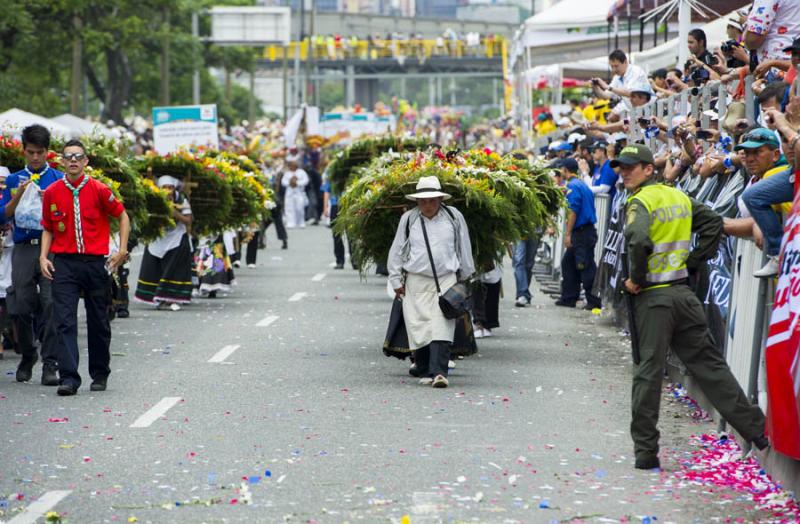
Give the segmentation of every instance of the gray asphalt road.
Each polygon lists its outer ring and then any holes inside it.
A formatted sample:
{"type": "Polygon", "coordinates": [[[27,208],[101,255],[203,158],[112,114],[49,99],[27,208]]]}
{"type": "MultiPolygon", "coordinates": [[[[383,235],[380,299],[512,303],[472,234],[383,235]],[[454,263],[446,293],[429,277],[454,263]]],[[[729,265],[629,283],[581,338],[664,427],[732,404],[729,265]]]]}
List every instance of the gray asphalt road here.
{"type": "Polygon", "coordinates": [[[688,435],[713,429],[713,423],[693,423],[682,405],[666,405],[662,411],[662,445],[670,452],[663,473],[634,471],[628,430],[630,367],[626,343],[607,322],[584,311],[557,309],[539,292],[533,308],[513,308],[513,279],[508,268],[497,336],[479,341],[480,355],[458,362],[447,391],[420,386],[407,375],[407,364],[380,354],[390,303],[382,278],[360,279],[354,270],[333,270],[329,229],[290,230],[290,250],[277,250],[273,231],[269,231],[270,248],[260,252],[258,268],[237,270],[238,286],[232,297],[200,300],[179,312],[159,311],[133,304],[130,319],[113,321],[112,368],[108,392],[90,393],[87,380],[77,397],[58,398],[53,388],[14,382],[15,356],[0,361],[0,417],[2,421],[0,495],[8,500],[2,518],[17,524],[51,506],[69,523],[120,522],[405,522],[517,522],[625,522],[649,516],[664,522],[703,522],[733,516],[751,520],[762,516],[730,493],[670,482],[669,472],[689,449],[688,435]]]}

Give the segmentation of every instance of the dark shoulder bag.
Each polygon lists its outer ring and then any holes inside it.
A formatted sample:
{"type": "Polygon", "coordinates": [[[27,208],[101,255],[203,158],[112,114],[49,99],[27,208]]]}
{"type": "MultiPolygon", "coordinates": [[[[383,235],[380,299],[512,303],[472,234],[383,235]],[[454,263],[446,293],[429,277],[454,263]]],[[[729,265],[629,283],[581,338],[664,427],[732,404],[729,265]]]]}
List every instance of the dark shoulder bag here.
{"type": "Polygon", "coordinates": [[[424,239],[429,258],[437,290],[439,294],[439,306],[446,319],[456,319],[464,315],[468,310],[470,295],[469,287],[464,283],[458,282],[450,288],[444,294],[441,290],[424,221],[424,217],[420,216],[420,221],[424,239]]]}

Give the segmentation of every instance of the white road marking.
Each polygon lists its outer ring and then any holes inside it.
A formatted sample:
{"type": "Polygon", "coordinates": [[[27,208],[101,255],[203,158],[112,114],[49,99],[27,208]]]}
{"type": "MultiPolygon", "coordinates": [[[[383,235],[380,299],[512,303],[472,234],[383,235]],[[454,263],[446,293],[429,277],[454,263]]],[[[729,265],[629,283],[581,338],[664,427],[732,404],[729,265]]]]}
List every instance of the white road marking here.
{"type": "Polygon", "coordinates": [[[308,296],[308,294],[304,292],[298,292],[291,296],[288,301],[291,302],[297,302],[308,296]]]}
{"type": "Polygon", "coordinates": [[[266,317],[260,321],[256,324],[256,327],[267,327],[273,323],[280,318],[277,316],[271,315],[266,317]]]}
{"type": "Polygon", "coordinates": [[[221,363],[240,347],[240,345],[227,345],[220,350],[206,362],[210,363],[221,363]]]}
{"type": "Polygon", "coordinates": [[[130,427],[133,428],[143,428],[148,427],[182,399],[179,397],[165,397],[136,420],[130,427]]]}
{"type": "Polygon", "coordinates": [[[311,280],[315,282],[318,282],[322,280],[326,277],[326,273],[319,273],[315,275],[314,275],[311,280]]]}
{"type": "Polygon", "coordinates": [[[29,505],[24,511],[8,522],[8,524],[33,524],[41,517],[67,496],[71,494],[72,490],[65,490],[63,491],[50,491],[45,493],[38,499],[29,505]]]}

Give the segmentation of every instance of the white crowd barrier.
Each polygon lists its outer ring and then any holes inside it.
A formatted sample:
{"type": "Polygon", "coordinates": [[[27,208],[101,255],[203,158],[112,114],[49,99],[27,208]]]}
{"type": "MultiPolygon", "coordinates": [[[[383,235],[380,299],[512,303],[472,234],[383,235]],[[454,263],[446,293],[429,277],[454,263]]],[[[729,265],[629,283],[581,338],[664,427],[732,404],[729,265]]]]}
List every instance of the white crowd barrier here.
{"type": "Polygon", "coordinates": [[[610,217],[610,195],[606,194],[596,194],[594,200],[597,220],[596,224],[597,236],[598,240],[595,249],[595,262],[599,264],[602,257],[603,250],[610,217]]]}

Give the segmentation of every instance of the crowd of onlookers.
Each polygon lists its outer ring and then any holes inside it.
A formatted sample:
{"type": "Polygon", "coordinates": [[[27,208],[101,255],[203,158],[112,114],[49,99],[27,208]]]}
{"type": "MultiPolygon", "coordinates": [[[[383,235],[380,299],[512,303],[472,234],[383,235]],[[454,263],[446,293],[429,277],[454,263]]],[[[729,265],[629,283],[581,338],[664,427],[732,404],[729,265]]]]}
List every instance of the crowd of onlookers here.
{"type": "Polygon", "coordinates": [[[784,222],[794,196],[794,173],[800,133],[800,82],[796,79],[800,60],[800,0],[775,2],[759,0],[727,21],[727,40],[710,46],[702,29],[690,31],[686,44],[692,54],[681,69],[653,71],[649,76],[643,69],[629,62],[625,53],[617,49],[608,56],[613,80],[591,79],[593,101],[571,101],[572,112],[555,118],[545,111],[537,117],[537,132],[552,139],[542,152],[548,159],[574,158],[579,172],[594,193],[615,193],[617,175],[609,173],[608,164],[629,141],[647,142],[654,150],[658,179],[681,188],[684,192],[706,204],[725,218],[725,233],[731,236],[753,238],[767,255],[767,262],[755,275],[761,277],[776,276],[784,222]],[[692,97],[701,97],[705,84],[723,83],[724,90],[708,89],[706,98],[692,105],[692,97]],[[672,96],[687,90],[691,93],[689,105],[681,106],[680,96],[672,96]],[[660,113],[653,101],[662,100],[660,113]]]}

